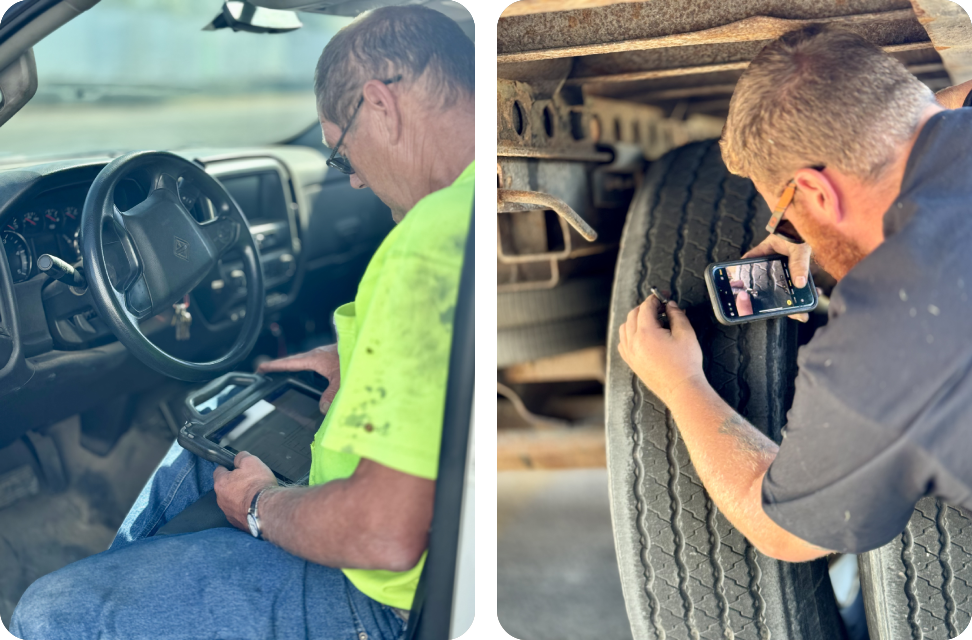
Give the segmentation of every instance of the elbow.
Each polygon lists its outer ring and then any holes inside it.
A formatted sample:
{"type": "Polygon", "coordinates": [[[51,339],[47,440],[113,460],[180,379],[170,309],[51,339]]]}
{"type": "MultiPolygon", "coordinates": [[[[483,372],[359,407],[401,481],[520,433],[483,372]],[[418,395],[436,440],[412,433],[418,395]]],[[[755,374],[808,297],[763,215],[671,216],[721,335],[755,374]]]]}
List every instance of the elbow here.
{"type": "Polygon", "coordinates": [[[791,540],[782,541],[762,542],[751,541],[753,545],[761,554],[780,561],[795,563],[810,561],[832,553],[795,538],[791,540]]]}
{"type": "Polygon", "coordinates": [[[408,571],[417,565],[421,559],[426,549],[426,537],[423,536],[423,539],[417,542],[408,542],[397,545],[393,553],[389,556],[387,570],[398,572],[408,571]]]}
{"type": "Polygon", "coordinates": [[[396,572],[402,572],[410,570],[418,564],[427,547],[428,534],[424,532],[420,535],[406,535],[388,536],[377,545],[374,561],[377,566],[372,568],[396,572]]]}

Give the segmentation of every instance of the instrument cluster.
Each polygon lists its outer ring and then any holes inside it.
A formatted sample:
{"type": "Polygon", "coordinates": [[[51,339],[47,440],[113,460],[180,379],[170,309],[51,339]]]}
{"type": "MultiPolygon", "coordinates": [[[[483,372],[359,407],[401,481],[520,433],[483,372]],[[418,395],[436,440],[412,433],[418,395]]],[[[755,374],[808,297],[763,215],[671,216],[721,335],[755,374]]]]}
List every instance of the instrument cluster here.
{"type": "MultiPolygon", "coordinates": [[[[22,282],[37,274],[36,258],[44,253],[56,256],[75,266],[81,261],[81,251],[79,240],[79,229],[81,212],[90,183],[57,188],[40,194],[14,210],[0,221],[0,242],[3,246],[14,282],[22,282]]],[[[143,200],[145,195],[140,186],[132,180],[124,180],[116,186],[115,203],[121,211],[125,211],[143,200]]]]}

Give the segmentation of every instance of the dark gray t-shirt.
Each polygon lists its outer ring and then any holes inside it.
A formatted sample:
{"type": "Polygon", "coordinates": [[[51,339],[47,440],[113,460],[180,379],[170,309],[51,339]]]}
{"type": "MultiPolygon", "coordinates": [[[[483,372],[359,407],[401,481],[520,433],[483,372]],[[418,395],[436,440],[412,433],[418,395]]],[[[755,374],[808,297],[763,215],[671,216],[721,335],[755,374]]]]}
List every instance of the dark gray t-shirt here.
{"type": "Polygon", "coordinates": [[[795,396],[779,453],[765,477],[762,490],[764,511],[779,525],[803,539],[827,549],[857,554],[886,544],[904,529],[918,499],[929,494],[972,512],[972,192],[972,108],[937,113],[924,126],[908,159],[900,194],[884,217],[885,242],[849,272],[833,291],[828,322],[799,353],[795,396]]]}

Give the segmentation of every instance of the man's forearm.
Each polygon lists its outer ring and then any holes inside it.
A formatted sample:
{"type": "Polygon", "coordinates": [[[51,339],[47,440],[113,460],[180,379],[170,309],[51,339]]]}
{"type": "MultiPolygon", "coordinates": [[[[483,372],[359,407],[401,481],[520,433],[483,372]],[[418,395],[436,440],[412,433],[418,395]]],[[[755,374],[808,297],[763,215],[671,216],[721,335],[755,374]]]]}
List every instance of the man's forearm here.
{"type": "Polygon", "coordinates": [[[377,499],[361,489],[361,478],[353,477],[311,487],[272,488],[261,497],[258,510],[264,537],[293,554],[319,564],[336,567],[403,571],[415,566],[427,543],[427,524],[411,525],[417,519],[431,521],[431,508],[407,497],[392,504],[377,499]]]}
{"type": "Polygon", "coordinates": [[[940,90],[935,94],[938,102],[946,108],[951,109],[961,108],[966,98],[972,90],[972,81],[966,81],[966,82],[940,90]]]}
{"type": "Polygon", "coordinates": [[[775,557],[792,561],[808,560],[824,555],[826,551],[809,544],[787,532],[769,518],[762,509],[761,494],[762,479],[778,453],[778,446],[725,403],[704,379],[697,379],[680,387],[670,402],[672,413],[701,481],[717,506],[735,527],[763,552],[775,557]]]}

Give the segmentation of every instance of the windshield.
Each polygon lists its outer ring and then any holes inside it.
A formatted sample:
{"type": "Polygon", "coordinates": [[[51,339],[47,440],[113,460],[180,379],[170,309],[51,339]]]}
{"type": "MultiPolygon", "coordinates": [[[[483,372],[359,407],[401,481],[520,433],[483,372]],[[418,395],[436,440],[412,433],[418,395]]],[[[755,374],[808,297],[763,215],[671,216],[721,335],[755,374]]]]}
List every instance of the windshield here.
{"type": "Polygon", "coordinates": [[[147,149],[244,146],[281,142],[299,134],[317,122],[312,86],[315,64],[326,42],[351,18],[301,13],[302,29],[280,34],[258,34],[228,30],[202,31],[221,10],[222,0],[105,0],[48,36],[34,47],[39,80],[36,96],[0,130],[0,160],[42,156],[89,154],[147,149]]]}

